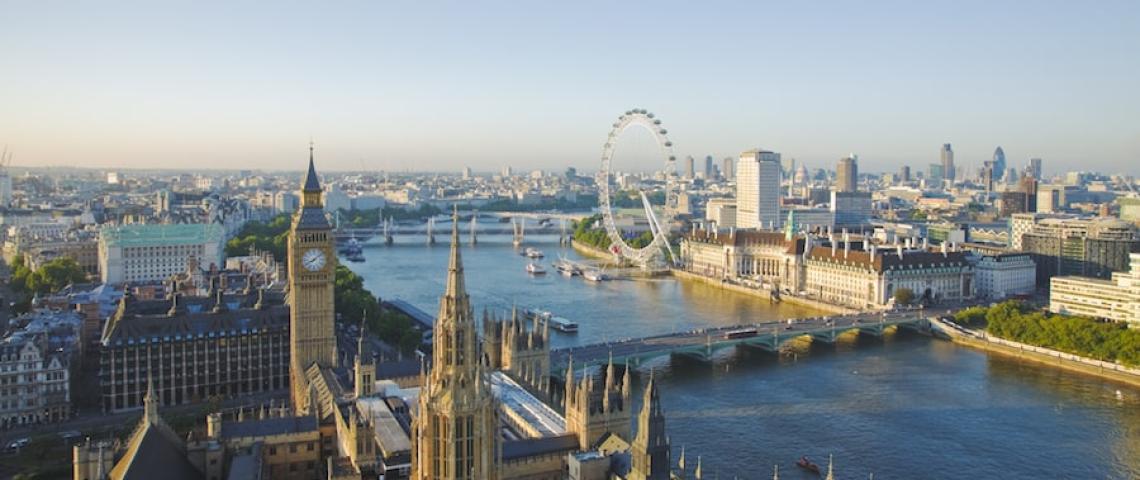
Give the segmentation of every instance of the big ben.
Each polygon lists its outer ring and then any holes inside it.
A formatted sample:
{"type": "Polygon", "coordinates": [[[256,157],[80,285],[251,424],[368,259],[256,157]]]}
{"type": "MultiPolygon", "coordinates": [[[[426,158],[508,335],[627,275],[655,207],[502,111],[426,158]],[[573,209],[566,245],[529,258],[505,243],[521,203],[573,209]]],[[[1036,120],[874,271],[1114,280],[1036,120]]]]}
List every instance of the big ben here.
{"type": "Polygon", "coordinates": [[[287,245],[287,263],[289,283],[291,379],[291,397],[295,408],[301,411],[307,410],[309,391],[305,372],[315,364],[322,368],[335,368],[337,358],[334,325],[334,289],[336,262],[333,235],[322,205],[322,191],[313,160],[313,148],[310,144],[310,158],[307,175],[301,191],[302,201],[299,209],[294,215],[287,245]]]}

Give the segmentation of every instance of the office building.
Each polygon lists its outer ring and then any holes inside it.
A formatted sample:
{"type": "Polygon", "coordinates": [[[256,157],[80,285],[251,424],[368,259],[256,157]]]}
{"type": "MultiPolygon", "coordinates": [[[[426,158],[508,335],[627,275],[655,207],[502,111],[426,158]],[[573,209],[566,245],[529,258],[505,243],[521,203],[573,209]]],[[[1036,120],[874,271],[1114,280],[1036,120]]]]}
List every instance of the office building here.
{"type": "Polygon", "coordinates": [[[1132,253],[1130,257],[1130,267],[1128,271],[1112,273],[1110,280],[1075,276],[1064,276],[1052,277],[1050,285],[1050,308],[1052,312],[1070,315],[1077,315],[1120,322],[1127,322],[1131,328],[1140,328],[1140,253],[1132,253]]]}
{"type": "Polygon", "coordinates": [[[726,180],[731,180],[735,179],[734,160],[732,157],[727,157],[723,159],[722,174],[726,180]]]}
{"type": "Polygon", "coordinates": [[[835,226],[843,228],[855,229],[869,223],[872,216],[872,197],[870,192],[848,191],[850,192],[831,191],[830,208],[833,215],[835,226]]]}
{"type": "Polygon", "coordinates": [[[13,318],[7,326],[8,331],[0,342],[0,427],[6,429],[18,426],[60,421],[70,418],[71,409],[70,394],[71,379],[70,374],[73,361],[78,361],[82,320],[79,314],[73,311],[57,311],[41,310],[13,318]]]}
{"type": "Polygon", "coordinates": [[[997,146],[992,158],[993,176],[993,180],[996,182],[1004,181],[1007,167],[1005,154],[1001,146],[997,146]]]}
{"type": "Polygon", "coordinates": [[[744,152],[740,155],[736,170],[737,178],[737,216],[736,223],[738,228],[755,229],[767,228],[776,229],[781,225],[780,208],[780,181],[781,173],[780,154],[764,150],[756,149],[744,152]]]}
{"type": "Polygon", "coordinates": [[[803,251],[804,239],[799,236],[793,236],[789,239],[785,232],[738,230],[721,231],[695,230],[682,239],[680,254],[682,263],[686,271],[713,278],[757,280],[769,285],[778,285],[795,291],[799,290],[801,276],[799,255],[803,251]]]}
{"type": "Polygon", "coordinates": [[[852,154],[839,160],[837,166],[837,180],[835,186],[835,190],[839,192],[856,192],[858,183],[858,173],[857,156],[852,154]]]}
{"type": "Polygon", "coordinates": [[[110,284],[160,282],[175,274],[185,271],[189,262],[194,258],[200,265],[222,267],[224,258],[224,232],[222,226],[212,223],[200,224],[138,224],[115,226],[105,226],[100,229],[98,248],[99,268],[102,283],[110,284]]]}
{"type": "Polygon", "coordinates": [[[706,156],[704,164],[704,177],[710,180],[716,177],[715,173],[714,158],[710,155],[706,156]]]}
{"type": "Polygon", "coordinates": [[[900,182],[911,182],[911,171],[909,166],[905,165],[900,168],[899,179],[900,182]]]}
{"type": "Polygon", "coordinates": [[[1020,253],[1007,254],[979,255],[969,257],[973,263],[976,286],[976,296],[981,299],[994,300],[1001,300],[1012,296],[1032,294],[1036,288],[1036,266],[1030,254],[1020,253]]]}
{"type": "Polygon", "coordinates": [[[851,242],[832,238],[827,246],[813,246],[806,249],[804,261],[804,289],[808,295],[826,302],[857,308],[879,308],[891,302],[895,291],[904,288],[909,289],[919,301],[931,302],[968,300],[974,296],[973,268],[967,260],[965,252],[934,252],[897,245],[893,248],[871,246],[864,249],[862,239],[851,242]]]}
{"type": "Polygon", "coordinates": [[[1038,270],[1038,285],[1043,287],[1049,285],[1049,278],[1056,276],[1081,276],[1108,279],[1113,272],[1127,271],[1129,264],[1129,253],[1140,250],[1140,241],[1136,237],[1134,225],[1115,218],[1084,218],[1068,215],[1026,214],[1013,214],[1011,218],[1011,248],[1032,254],[1038,270]]]}
{"type": "Polygon", "coordinates": [[[1038,158],[1032,158],[1029,160],[1028,171],[1031,177],[1036,180],[1040,181],[1042,177],[1042,159],[1038,158]]]}
{"type": "Polygon", "coordinates": [[[927,187],[940,187],[944,179],[944,166],[940,164],[930,164],[928,168],[927,181],[927,187]]]}
{"type": "Polygon", "coordinates": [[[940,164],[942,168],[941,174],[942,172],[941,178],[952,183],[956,180],[956,168],[954,162],[954,153],[951,144],[947,143],[942,146],[940,153],[940,164]]]}
{"type": "Polygon", "coordinates": [[[691,156],[687,156],[685,162],[685,178],[690,179],[696,178],[695,163],[695,159],[691,156]]]}
{"type": "Polygon", "coordinates": [[[731,198],[711,198],[706,202],[705,213],[705,218],[716,225],[717,228],[732,228],[736,227],[736,219],[737,213],[736,208],[736,200],[731,198]]]}
{"type": "Polygon", "coordinates": [[[289,365],[289,309],[281,304],[284,292],[225,290],[219,280],[211,280],[211,295],[190,298],[175,290],[168,299],[138,300],[124,295],[117,310],[108,320],[101,339],[100,378],[103,410],[110,413],[141,407],[149,378],[157,392],[156,402],[163,405],[178,405],[204,401],[215,396],[236,396],[287,388],[289,365]]]}

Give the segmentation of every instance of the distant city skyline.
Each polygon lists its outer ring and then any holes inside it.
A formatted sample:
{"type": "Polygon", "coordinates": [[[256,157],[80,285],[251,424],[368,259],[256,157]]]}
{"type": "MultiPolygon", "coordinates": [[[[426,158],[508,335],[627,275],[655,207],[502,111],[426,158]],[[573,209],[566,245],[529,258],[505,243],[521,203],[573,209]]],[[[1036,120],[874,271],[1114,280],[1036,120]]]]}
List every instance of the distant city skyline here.
{"type": "MultiPolygon", "coordinates": [[[[941,144],[953,144],[958,178],[970,178],[1002,146],[1008,167],[1025,168],[1031,158],[1042,158],[1045,176],[1073,169],[1140,175],[1140,98],[1132,85],[1140,73],[1134,50],[1140,43],[1140,3],[1126,1],[1075,4],[957,2],[953,4],[660,5],[652,9],[633,4],[487,5],[352,4],[347,6],[192,4],[92,4],[67,6],[12,2],[1,4],[0,54],[5,72],[0,78],[0,143],[15,152],[14,167],[81,166],[115,168],[301,169],[311,136],[326,170],[442,171],[565,170],[595,171],[609,125],[625,110],[644,107],[664,118],[680,164],[686,157],[724,159],[759,146],[813,168],[835,169],[836,158],[855,152],[863,172],[897,172],[903,164],[920,173],[938,161],[941,144]]],[[[652,158],[615,169],[657,169],[652,158]]],[[[635,155],[651,156],[646,143],[630,139],[635,155]]]]}

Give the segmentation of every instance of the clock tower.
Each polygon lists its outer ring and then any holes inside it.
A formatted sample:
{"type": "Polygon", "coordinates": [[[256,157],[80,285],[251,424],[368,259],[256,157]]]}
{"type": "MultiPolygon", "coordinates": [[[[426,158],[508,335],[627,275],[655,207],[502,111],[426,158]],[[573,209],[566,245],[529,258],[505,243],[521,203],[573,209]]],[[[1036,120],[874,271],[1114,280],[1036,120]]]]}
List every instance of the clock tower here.
{"type": "Polygon", "coordinates": [[[310,144],[310,158],[307,175],[301,191],[302,201],[299,209],[294,215],[287,245],[287,259],[290,315],[291,397],[295,410],[308,411],[309,389],[306,373],[314,364],[322,368],[334,368],[337,362],[336,343],[334,327],[334,289],[336,262],[333,234],[322,205],[322,191],[313,161],[313,148],[310,144]]]}

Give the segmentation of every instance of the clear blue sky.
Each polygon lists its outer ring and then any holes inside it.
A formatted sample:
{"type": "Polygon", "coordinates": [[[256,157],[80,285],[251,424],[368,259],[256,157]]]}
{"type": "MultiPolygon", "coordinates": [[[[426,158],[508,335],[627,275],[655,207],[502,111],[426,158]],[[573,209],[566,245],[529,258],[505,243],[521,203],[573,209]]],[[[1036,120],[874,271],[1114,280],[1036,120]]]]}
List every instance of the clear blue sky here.
{"type": "Polygon", "coordinates": [[[859,153],[864,171],[893,170],[905,162],[919,169],[936,160],[941,143],[954,144],[959,164],[978,165],[1001,144],[1013,166],[1041,156],[1048,171],[1092,169],[1140,174],[1140,1],[925,2],[397,2],[69,2],[0,0],[0,142],[16,151],[16,165],[187,166],[210,168],[302,168],[309,137],[315,137],[324,169],[456,170],[467,164],[477,170],[594,167],[612,120],[627,108],[642,107],[657,113],[666,123],[679,155],[726,157],[757,145],[773,149],[813,167],[828,166],[847,152],[859,153]]]}

